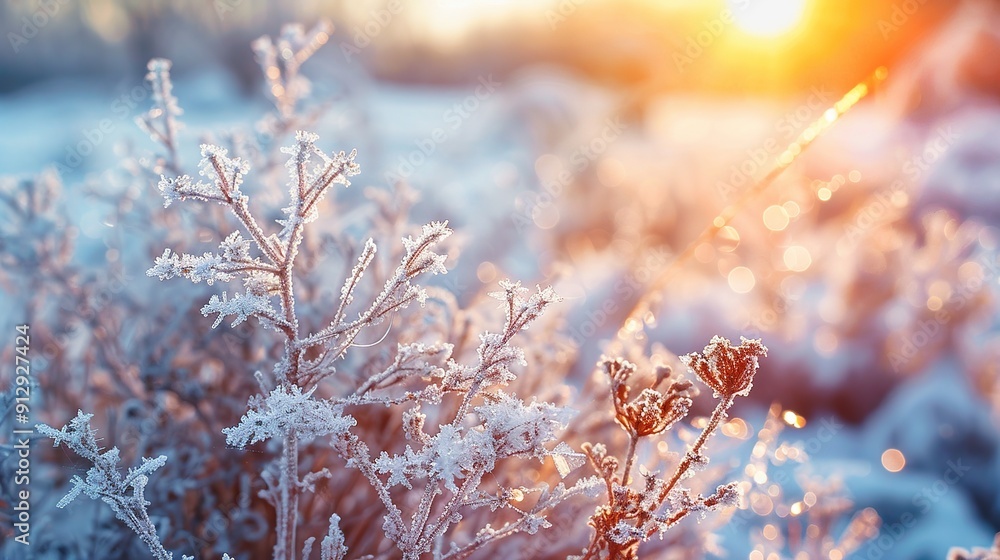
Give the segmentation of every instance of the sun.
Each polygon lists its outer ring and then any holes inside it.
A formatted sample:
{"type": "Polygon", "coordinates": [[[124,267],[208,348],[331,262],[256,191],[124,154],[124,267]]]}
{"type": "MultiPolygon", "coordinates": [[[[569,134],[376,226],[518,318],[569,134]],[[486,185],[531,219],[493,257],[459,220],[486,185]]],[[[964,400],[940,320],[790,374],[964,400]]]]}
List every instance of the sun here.
{"type": "Polygon", "coordinates": [[[794,28],[802,19],[805,9],[806,0],[727,0],[728,6],[732,13],[734,24],[748,34],[763,37],[775,37],[786,33],[794,28]]]}

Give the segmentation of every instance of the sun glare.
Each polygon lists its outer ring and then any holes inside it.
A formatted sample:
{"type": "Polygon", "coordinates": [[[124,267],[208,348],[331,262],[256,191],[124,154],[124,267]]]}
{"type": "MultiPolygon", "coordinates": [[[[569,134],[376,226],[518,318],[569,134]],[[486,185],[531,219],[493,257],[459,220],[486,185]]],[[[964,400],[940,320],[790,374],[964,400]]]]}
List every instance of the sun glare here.
{"type": "Polygon", "coordinates": [[[804,13],[806,0],[727,0],[735,25],[748,34],[764,37],[773,37],[781,35],[791,30],[801,21],[804,13]]]}

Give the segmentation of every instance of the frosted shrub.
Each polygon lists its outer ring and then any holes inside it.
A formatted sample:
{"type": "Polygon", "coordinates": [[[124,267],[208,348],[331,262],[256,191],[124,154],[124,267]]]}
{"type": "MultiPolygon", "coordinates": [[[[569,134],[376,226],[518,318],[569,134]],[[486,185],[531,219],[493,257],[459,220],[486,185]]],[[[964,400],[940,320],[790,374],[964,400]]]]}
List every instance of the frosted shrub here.
{"type": "MultiPolygon", "coordinates": [[[[672,378],[667,368],[657,372],[657,381],[632,399],[629,378],[636,367],[623,359],[608,359],[601,364],[610,379],[615,418],[630,440],[621,461],[603,445],[584,445],[582,454],[561,439],[576,412],[539,398],[517,396],[512,385],[530,364],[517,338],[559,299],[551,288],[526,289],[519,282],[503,281],[491,295],[503,311],[502,325],[475,336],[479,323],[442,317],[456,308],[453,295],[419,285],[430,276],[447,274],[444,244],[452,233],[446,221],[433,221],[404,237],[398,250],[381,251],[372,237],[349,259],[342,279],[311,276],[323,259],[308,235],[332,189],[347,186],[359,170],[355,151],[330,153],[318,147],[318,135],[298,130],[291,145],[281,149],[288,178],[287,198],[274,227],[262,220],[245,182],[252,172],[268,175],[274,160],[256,151],[244,158],[236,147],[203,143],[197,176],[184,173],[178,157],[179,108],[171,92],[168,61],[154,60],[148,66],[155,104],[139,123],[166,152],[152,161],[138,161],[137,176],[154,176],[165,207],[188,201],[219,205],[238,226],[222,230],[209,211],[192,218],[221,239],[216,251],[194,251],[183,237],[183,249],[163,248],[145,274],[162,281],[180,277],[209,287],[199,311],[218,327],[262,328],[279,342],[269,347],[263,337],[247,337],[240,352],[220,360],[227,379],[212,398],[245,397],[247,405],[238,421],[212,436],[243,452],[261,451],[274,459],[259,475],[259,495],[274,511],[274,559],[309,558],[318,547],[321,560],[386,557],[464,559],[515,533],[531,535],[550,528],[553,509],[570,499],[606,497],[589,521],[594,530],[585,558],[636,558],[640,544],[673,528],[681,519],[737,504],[739,495],[735,483],[722,484],[706,497],[679,484],[706,465],[705,446],[736,398],[748,394],[764,347],[758,340],[744,340],[737,347],[717,336],[703,352],[683,358],[691,370],[714,391],[719,402],[707,425],[667,479],[641,469],[642,483],[632,480],[639,440],[660,435],[688,417],[695,389],[689,381],[672,378]],[[381,532],[369,526],[370,536],[350,539],[340,527],[359,498],[380,508],[381,532]],[[332,302],[317,296],[316,283],[335,281],[340,288],[332,302]],[[248,355],[261,347],[272,367],[256,372],[248,355]],[[589,460],[599,476],[573,474],[589,460]],[[521,476],[530,461],[544,466],[535,476],[521,476]],[[448,302],[444,313],[426,304],[430,298],[448,302]],[[368,359],[351,359],[363,347],[376,348],[368,359]],[[319,512],[326,528],[320,532],[311,521],[319,512]],[[390,434],[376,423],[391,417],[390,434]]],[[[123,474],[118,467],[118,449],[101,450],[85,413],[58,430],[40,424],[39,432],[70,448],[92,465],[85,478],[75,477],[63,506],[81,493],[104,500],[157,558],[171,558],[151,522],[144,493],[149,475],[168,461],[165,453],[123,474]]],[[[282,124],[271,129],[272,138],[284,136],[287,128],[303,121],[295,109],[308,88],[298,68],[327,38],[322,25],[307,34],[301,27],[287,28],[279,42],[261,40],[254,44],[282,124]],[[292,59],[277,59],[277,51],[293,53],[292,59]]],[[[249,481],[240,480],[239,508],[230,510],[231,519],[253,518],[249,481]]],[[[545,377],[542,343],[530,346],[535,378],[545,377]]],[[[402,231],[400,224],[376,222],[374,230],[402,231]]],[[[378,219],[391,223],[383,201],[378,219]]],[[[548,325],[534,339],[553,336],[548,325]]],[[[205,340],[189,333],[196,348],[205,340]]],[[[517,384],[541,388],[539,380],[517,384]]],[[[169,415],[158,403],[157,416],[169,415]]]]}
{"type": "MultiPolygon", "coordinates": [[[[544,512],[561,501],[595,486],[596,480],[587,479],[570,488],[505,488],[492,495],[478,488],[499,461],[512,457],[555,458],[563,475],[583,458],[564,444],[554,445],[556,434],[568,421],[568,411],[546,403],[524,401],[500,389],[514,379],[510,366],[525,365],[523,352],[511,343],[514,336],[526,328],[557,298],[550,288],[531,294],[517,283],[505,282],[494,295],[506,308],[506,322],[501,332],[482,334],[476,363],[467,366],[449,358],[450,344],[401,344],[391,367],[371,377],[350,395],[325,399],[316,396],[320,381],[337,373],[333,364],[348,351],[360,333],[385,321],[414,302],[423,303],[428,294],[412,282],[425,274],[445,274],[444,258],[433,249],[451,233],[445,222],[426,224],[418,236],[403,238],[403,258],[375,297],[362,306],[354,306],[355,293],[377,252],[373,239],[368,241],[340,292],[340,302],[326,328],[302,334],[295,299],[295,259],[305,226],[316,219],[318,204],[334,184],[349,185],[348,178],[358,172],[354,152],[328,155],[316,147],[316,135],[298,132],[295,145],[287,149],[290,199],[278,232],[268,234],[249,210],[249,197],[239,189],[249,166],[220,147],[203,145],[200,171],[209,181],[163,177],[159,184],[166,206],[183,199],[226,205],[248,235],[233,231],[216,252],[198,256],[165,250],[146,274],[162,279],[177,277],[210,284],[242,280],[244,291],[212,296],[201,312],[217,315],[216,326],[227,316],[234,326],[253,317],[282,336],[284,351],[270,376],[257,374],[263,393],[252,398],[240,424],[224,430],[229,444],[239,447],[273,438],[281,442],[281,455],[265,478],[269,488],[261,494],[277,511],[275,558],[290,558],[300,549],[296,534],[299,495],[314,488],[315,479],[330,476],[327,469],[300,475],[299,444],[326,436],[350,468],[358,469],[374,488],[386,510],[384,530],[407,559],[432,551],[440,558],[461,558],[499,538],[521,531],[532,533],[545,526],[544,512]],[[402,454],[372,456],[367,445],[350,430],[357,422],[347,411],[348,407],[405,405],[406,436],[412,442],[402,454]],[[443,549],[443,539],[467,508],[510,508],[510,495],[538,494],[535,505],[520,512],[518,519],[499,528],[485,527],[467,543],[443,549]],[[448,421],[426,431],[421,405],[436,406],[453,394],[458,402],[448,421]],[[396,485],[412,489],[416,483],[424,487],[415,511],[405,517],[390,492],[396,485]],[[414,379],[427,380],[418,390],[392,392],[414,379]],[[355,319],[347,318],[351,307],[361,307],[355,319]]],[[[334,514],[327,543],[342,541],[334,514]]],[[[323,545],[334,558],[342,545],[323,545]]],[[[306,553],[314,541],[306,541],[306,553]]]]}

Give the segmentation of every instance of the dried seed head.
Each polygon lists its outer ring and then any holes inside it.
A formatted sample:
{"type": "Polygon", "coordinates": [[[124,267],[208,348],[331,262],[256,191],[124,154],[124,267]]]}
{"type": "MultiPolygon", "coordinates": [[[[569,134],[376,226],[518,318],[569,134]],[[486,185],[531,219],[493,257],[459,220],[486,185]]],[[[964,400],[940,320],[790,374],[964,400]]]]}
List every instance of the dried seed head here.
{"type": "Polygon", "coordinates": [[[625,407],[628,420],[632,427],[639,436],[645,436],[657,434],[667,429],[687,415],[693,400],[681,393],[661,393],[652,389],[644,389],[636,399],[625,407]]]}
{"type": "Polygon", "coordinates": [[[682,362],[719,396],[723,397],[746,396],[751,390],[753,378],[759,365],[758,359],[767,355],[767,349],[759,339],[748,339],[741,337],[741,344],[734,347],[728,339],[715,335],[701,354],[692,353],[680,358],[682,362]]]}
{"type": "Polygon", "coordinates": [[[657,434],[664,431],[686,416],[692,403],[689,391],[692,387],[690,382],[683,380],[673,381],[663,392],[654,389],[670,375],[670,368],[658,368],[656,372],[657,378],[652,387],[643,389],[637,398],[629,402],[630,389],[627,382],[637,368],[634,364],[620,358],[615,360],[605,359],[602,364],[611,381],[617,421],[627,430],[641,437],[657,434]]]}

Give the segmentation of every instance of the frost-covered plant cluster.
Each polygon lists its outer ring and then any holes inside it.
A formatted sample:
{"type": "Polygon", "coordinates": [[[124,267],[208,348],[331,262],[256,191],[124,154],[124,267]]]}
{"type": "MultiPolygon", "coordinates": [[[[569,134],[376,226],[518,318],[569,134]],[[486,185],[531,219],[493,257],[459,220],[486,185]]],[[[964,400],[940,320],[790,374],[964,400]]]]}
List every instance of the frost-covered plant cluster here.
{"type": "Polygon", "coordinates": [[[672,378],[670,368],[662,367],[656,371],[653,383],[631,399],[629,380],[637,370],[635,365],[623,359],[606,359],[601,364],[610,380],[615,419],[629,437],[624,464],[602,444],[584,444],[584,450],[590,462],[604,481],[607,504],[599,507],[589,521],[595,530],[591,543],[582,558],[586,560],[605,557],[628,559],[637,558],[639,545],[657,534],[661,536],[689,515],[703,516],[709,511],[739,505],[740,493],[736,482],[721,484],[708,496],[694,494],[679,483],[705,468],[709,461],[704,447],[725,418],[736,397],[748,395],[761,357],[766,356],[767,350],[760,341],[743,339],[740,345],[734,347],[729,340],[716,336],[701,354],[688,354],[681,359],[699,379],[711,388],[719,401],[697,439],[691,444],[669,477],[661,477],[659,473],[640,468],[641,479],[633,479],[633,468],[638,444],[641,440],[668,430],[688,415],[691,408],[693,387],[690,381],[672,378]]]}
{"type": "MultiPolygon", "coordinates": [[[[424,303],[426,292],[411,282],[422,275],[444,273],[443,257],[433,249],[451,233],[444,222],[425,225],[418,236],[404,238],[404,256],[379,293],[348,319],[356,292],[377,251],[370,239],[340,293],[340,303],[328,325],[314,332],[302,333],[296,311],[294,265],[304,226],[317,218],[317,205],[333,185],[344,184],[358,171],[353,153],[328,156],[316,147],[317,136],[302,132],[296,135],[297,145],[289,149],[290,199],[277,233],[266,233],[249,209],[249,198],[239,189],[249,166],[216,146],[202,146],[201,175],[210,180],[197,182],[186,176],[162,179],[159,186],[166,202],[190,199],[227,205],[250,238],[236,232],[226,237],[217,253],[174,255],[167,249],[146,274],[163,279],[179,276],[210,284],[241,279],[245,290],[230,297],[213,295],[201,312],[234,317],[233,327],[251,317],[284,336],[283,354],[270,375],[257,374],[263,394],[250,398],[249,409],[238,425],[225,430],[228,443],[239,447],[273,438],[281,442],[281,455],[265,478],[269,487],[262,495],[277,509],[275,558],[290,558],[301,550],[296,535],[299,493],[314,489],[314,480],[330,473],[325,469],[302,475],[299,466],[299,443],[326,436],[350,468],[357,468],[373,486],[387,510],[384,530],[405,557],[416,557],[433,549],[438,557],[461,558],[490,542],[518,531],[534,532],[544,525],[543,511],[594,484],[589,480],[571,488],[502,488],[491,494],[480,489],[481,480],[501,461],[512,457],[556,457],[564,474],[580,456],[564,445],[548,448],[568,419],[567,411],[546,403],[525,402],[499,389],[514,379],[511,366],[525,365],[522,351],[511,343],[514,336],[529,326],[557,297],[549,288],[530,295],[517,283],[503,283],[496,296],[506,308],[506,322],[501,332],[482,334],[476,364],[463,365],[450,358],[449,345],[416,343],[401,347],[389,368],[369,378],[351,394],[325,399],[316,396],[320,381],[337,373],[333,363],[348,351],[360,333],[382,323],[412,303],[424,303]],[[357,421],[345,411],[348,407],[406,405],[406,436],[413,442],[402,454],[371,456],[368,445],[350,431],[357,421]],[[522,511],[516,521],[495,529],[486,526],[471,541],[442,550],[444,537],[467,508],[509,508],[512,494],[539,494],[533,506],[522,511]],[[449,421],[427,431],[421,406],[437,406],[454,394],[459,399],[449,421]],[[419,482],[424,488],[416,511],[405,517],[389,491],[396,486],[411,488],[419,482]],[[419,389],[396,391],[415,380],[426,380],[419,389]]],[[[106,472],[118,449],[100,455],[87,425],[88,448],[61,434],[80,432],[79,420],[60,433],[44,426],[42,432],[64,441],[95,465],[91,472],[106,472]]],[[[145,524],[129,523],[145,540],[155,533],[144,516],[145,524]]],[[[95,495],[116,494],[75,480],[75,486],[95,495]]],[[[127,506],[144,515],[146,502],[139,498],[127,506]]],[[[141,468],[132,479],[146,483],[141,468]]],[[[164,457],[147,465],[161,466],[164,457]]]]}
{"type": "MultiPolygon", "coordinates": [[[[234,326],[252,317],[284,337],[282,356],[270,375],[256,374],[263,393],[250,398],[248,411],[236,426],[224,430],[228,444],[240,447],[272,439],[281,441],[281,454],[265,477],[268,487],[261,495],[277,510],[275,558],[290,558],[301,550],[296,534],[300,493],[315,490],[315,480],[329,476],[329,469],[300,473],[299,445],[326,436],[347,467],[359,470],[375,490],[386,511],[383,529],[405,559],[430,553],[439,558],[463,558],[491,542],[520,531],[532,534],[547,526],[543,513],[572,496],[593,491],[599,482],[589,477],[570,487],[501,486],[487,492],[481,485],[501,461],[516,457],[551,458],[562,476],[583,462],[583,456],[557,440],[571,413],[565,409],[534,400],[527,402],[503,390],[515,377],[511,367],[526,366],[523,351],[511,342],[558,299],[550,288],[531,293],[517,282],[504,282],[494,296],[506,311],[503,329],[482,334],[474,364],[462,364],[451,358],[451,346],[445,343],[400,345],[389,367],[365,380],[354,392],[337,397],[318,398],[319,382],[337,373],[334,363],[348,351],[361,332],[381,324],[412,303],[424,303],[427,293],[412,282],[422,275],[446,273],[442,257],[433,249],[451,233],[444,222],[427,224],[418,236],[403,238],[403,259],[371,302],[353,307],[355,292],[377,251],[370,239],[341,290],[340,303],[328,325],[310,333],[301,332],[295,297],[295,259],[305,225],[317,219],[317,205],[334,184],[349,185],[348,178],[358,172],[353,153],[328,156],[316,146],[317,136],[302,132],[296,135],[297,145],[289,149],[290,199],[277,233],[267,234],[249,209],[249,197],[239,190],[249,166],[217,146],[202,146],[201,174],[209,181],[164,177],[159,184],[166,203],[190,199],[227,206],[251,239],[237,231],[227,236],[216,253],[176,255],[166,249],[146,274],[162,279],[177,277],[210,284],[241,279],[245,291],[230,297],[213,295],[201,313],[233,318],[234,326]],[[407,445],[403,453],[373,455],[368,445],[350,429],[358,423],[347,411],[360,406],[402,406],[407,445]],[[467,509],[514,509],[517,518],[499,527],[484,526],[466,543],[451,542],[449,532],[467,509]],[[391,495],[397,486],[422,489],[414,506],[391,495]],[[440,423],[430,430],[422,407],[432,407],[440,423]],[[527,496],[533,503],[523,509],[515,505],[527,496]],[[352,308],[357,308],[357,318],[348,318],[352,308]]],[[[122,481],[116,470],[117,448],[101,454],[86,416],[82,414],[61,432],[41,425],[40,432],[65,443],[94,465],[85,482],[76,478],[70,499],[81,491],[106,500],[159,557],[165,554],[146,513],[142,491],[146,473],[162,465],[166,456],[145,463],[122,481]],[[133,500],[122,498],[122,485],[136,488],[133,500]]],[[[648,407],[657,405],[643,393],[630,429],[643,436],[658,433],[684,416],[670,411],[668,421],[652,421],[648,407]]],[[[753,371],[741,378],[726,378],[731,364],[692,362],[706,381],[742,384],[723,401],[749,389],[753,371]]],[[[689,510],[733,504],[735,494],[692,502],[689,510]]],[[[333,513],[329,538],[338,541],[337,515],[333,513]]],[[[306,557],[313,544],[312,537],[302,544],[306,557]]],[[[675,408],[687,412],[682,396],[675,408]]],[[[687,460],[677,472],[686,472],[687,460]]]]}
{"type": "Polygon", "coordinates": [[[249,410],[237,426],[224,430],[228,443],[239,447],[273,438],[281,442],[282,451],[263,495],[277,511],[276,558],[289,558],[299,550],[296,532],[299,493],[312,488],[311,480],[328,474],[326,470],[300,474],[299,444],[326,436],[347,467],[359,470],[373,487],[387,511],[383,529],[406,559],[433,551],[437,558],[460,558],[497,539],[521,530],[533,533],[545,525],[543,513],[566,498],[594,485],[587,480],[571,488],[501,488],[488,493],[479,488],[484,478],[495,470],[498,462],[513,457],[555,458],[563,475],[581,457],[564,444],[552,445],[568,420],[568,411],[544,402],[526,402],[501,390],[515,378],[511,366],[525,365],[523,352],[511,342],[558,298],[550,288],[531,294],[518,283],[504,282],[494,297],[501,301],[507,318],[501,332],[482,334],[475,364],[466,365],[453,360],[448,343],[400,345],[390,366],[366,380],[351,394],[323,399],[315,395],[321,381],[337,373],[334,363],[348,351],[362,331],[373,329],[412,303],[424,303],[427,293],[412,282],[425,274],[445,274],[444,257],[433,251],[451,232],[443,222],[425,225],[418,236],[403,238],[403,258],[374,299],[358,307],[354,295],[377,252],[370,238],[340,293],[340,302],[327,326],[313,332],[302,333],[296,308],[294,264],[304,227],[317,218],[317,206],[334,184],[349,185],[347,178],[359,172],[352,153],[328,156],[316,146],[317,136],[299,131],[296,146],[289,148],[290,200],[277,233],[267,234],[250,211],[248,197],[239,190],[248,165],[214,146],[203,146],[202,175],[211,180],[194,182],[190,177],[163,178],[159,184],[167,205],[176,200],[191,199],[227,205],[251,239],[234,232],[224,240],[218,252],[195,256],[164,253],[147,273],[161,279],[183,276],[196,283],[242,279],[245,291],[230,298],[213,295],[202,313],[234,316],[233,327],[251,317],[284,336],[284,351],[271,376],[258,374],[263,393],[250,399],[249,410]],[[403,453],[373,456],[368,445],[350,430],[358,422],[346,411],[354,406],[404,406],[404,430],[410,442],[403,453]],[[533,506],[520,511],[518,519],[499,528],[484,527],[469,543],[444,545],[445,538],[467,508],[514,508],[508,497],[514,494],[539,494],[533,506]],[[405,513],[391,492],[396,487],[424,487],[414,512],[405,513]],[[428,427],[421,406],[440,407],[452,395],[457,402],[436,427],[428,427]],[[349,309],[358,309],[356,318],[349,318],[349,309]]]}
{"type": "MultiPolygon", "coordinates": [[[[718,337],[701,354],[685,357],[687,366],[716,393],[719,403],[708,424],[667,478],[643,470],[643,485],[632,479],[640,438],[654,438],[686,419],[695,391],[691,384],[658,370],[656,382],[631,399],[628,380],[635,366],[624,360],[606,360],[602,366],[611,378],[615,419],[630,439],[622,461],[600,444],[576,450],[563,437],[576,421],[574,410],[550,401],[544,349],[550,326],[525,333],[559,299],[551,288],[528,289],[505,280],[490,296],[499,303],[503,322],[493,327],[454,311],[448,292],[418,284],[446,272],[448,222],[430,222],[404,238],[397,250],[368,239],[350,259],[340,279],[328,272],[317,229],[337,221],[337,214],[319,216],[333,205],[327,195],[359,172],[354,153],[321,150],[316,134],[299,131],[284,149],[287,200],[279,212],[261,211],[265,198],[251,172],[268,174],[274,157],[235,141],[203,144],[196,175],[184,173],[177,136],[181,111],[172,93],[167,60],[153,60],[147,77],[154,90],[153,108],[139,119],[140,125],[165,150],[162,155],[130,161],[129,168],[141,181],[153,177],[168,211],[150,214],[152,223],[178,247],[162,249],[146,274],[161,281],[181,277],[206,287],[199,311],[242,335],[219,349],[207,326],[181,327],[190,316],[186,307],[167,313],[163,331],[151,330],[141,344],[151,349],[133,364],[128,342],[105,336],[97,354],[111,372],[112,386],[130,397],[121,418],[136,425],[136,454],[157,456],[122,474],[117,447],[103,451],[85,413],[58,430],[40,424],[39,432],[70,448],[88,463],[86,477],[71,478],[72,490],[60,506],[82,493],[105,501],[157,558],[169,558],[170,529],[159,525],[157,510],[207,483],[230,495],[221,524],[215,511],[200,523],[240,528],[266,542],[272,525],[274,558],[310,557],[318,546],[321,559],[347,558],[349,542],[360,543],[351,557],[466,558],[515,535],[537,536],[552,527],[553,514],[569,501],[588,503],[606,494],[591,520],[593,538],[582,554],[589,558],[636,557],[641,543],[674,528],[684,517],[738,504],[737,487],[725,483],[703,497],[680,483],[707,464],[704,447],[737,396],[746,396],[765,348],[755,339],[736,346],[718,337]],[[194,250],[195,241],[168,227],[174,202],[198,201],[212,206],[185,219],[220,239],[217,251],[194,250]],[[216,457],[200,456],[182,446],[207,438],[211,448],[223,439],[232,449],[216,457]],[[233,401],[247,402],[238,419],[200,438],[233,401]],[[160,489],[146,476],[156,469],[179,481],[190,475],[200,481],[160,489]],[[178,457],[163,455],[154,430],[171,426],[178,457]],[[335,300],[325,301],[316,286],[336,282],[335,300]],[[251,498],[252,488],[272,510],[265,518],[251,498]],[[575,473],[589,458],[599,476],[575,473]],[[167,339],[192,353],[162,347],[167,339]],[[263,458],[274,459],[252,480],[263,458]],[[180,406],[192,412],[171,420],[180,406]],[[519,394],[522,387],[535,387],[535,395],[519,394]],[[218,207],[232,218],[224,223],[218,207]]],[[[305,90],[297,68],[325,40],[322,26],[308,34],[290,28],[276,44],[260,41],[255,46],[284,125],[267,130],[271,139],[302,120],[295,110],[305,90]]],[[[175,540],[184,551],[219,555],[227,541],[222,530],[213,542],[175,540]]],[[[188,510],[198,516],[219,506],[209,494],[188,510]]],[[[122,305],[142,305],[125,293],[122,305]]],[[[117,319],[120,310],[109,304],[108,316],[117,319]]],[[[569,543],[578,552],[585,542],[569,543]]],[[[130,200],[141,209],[142,196],[130,200]]]]}

